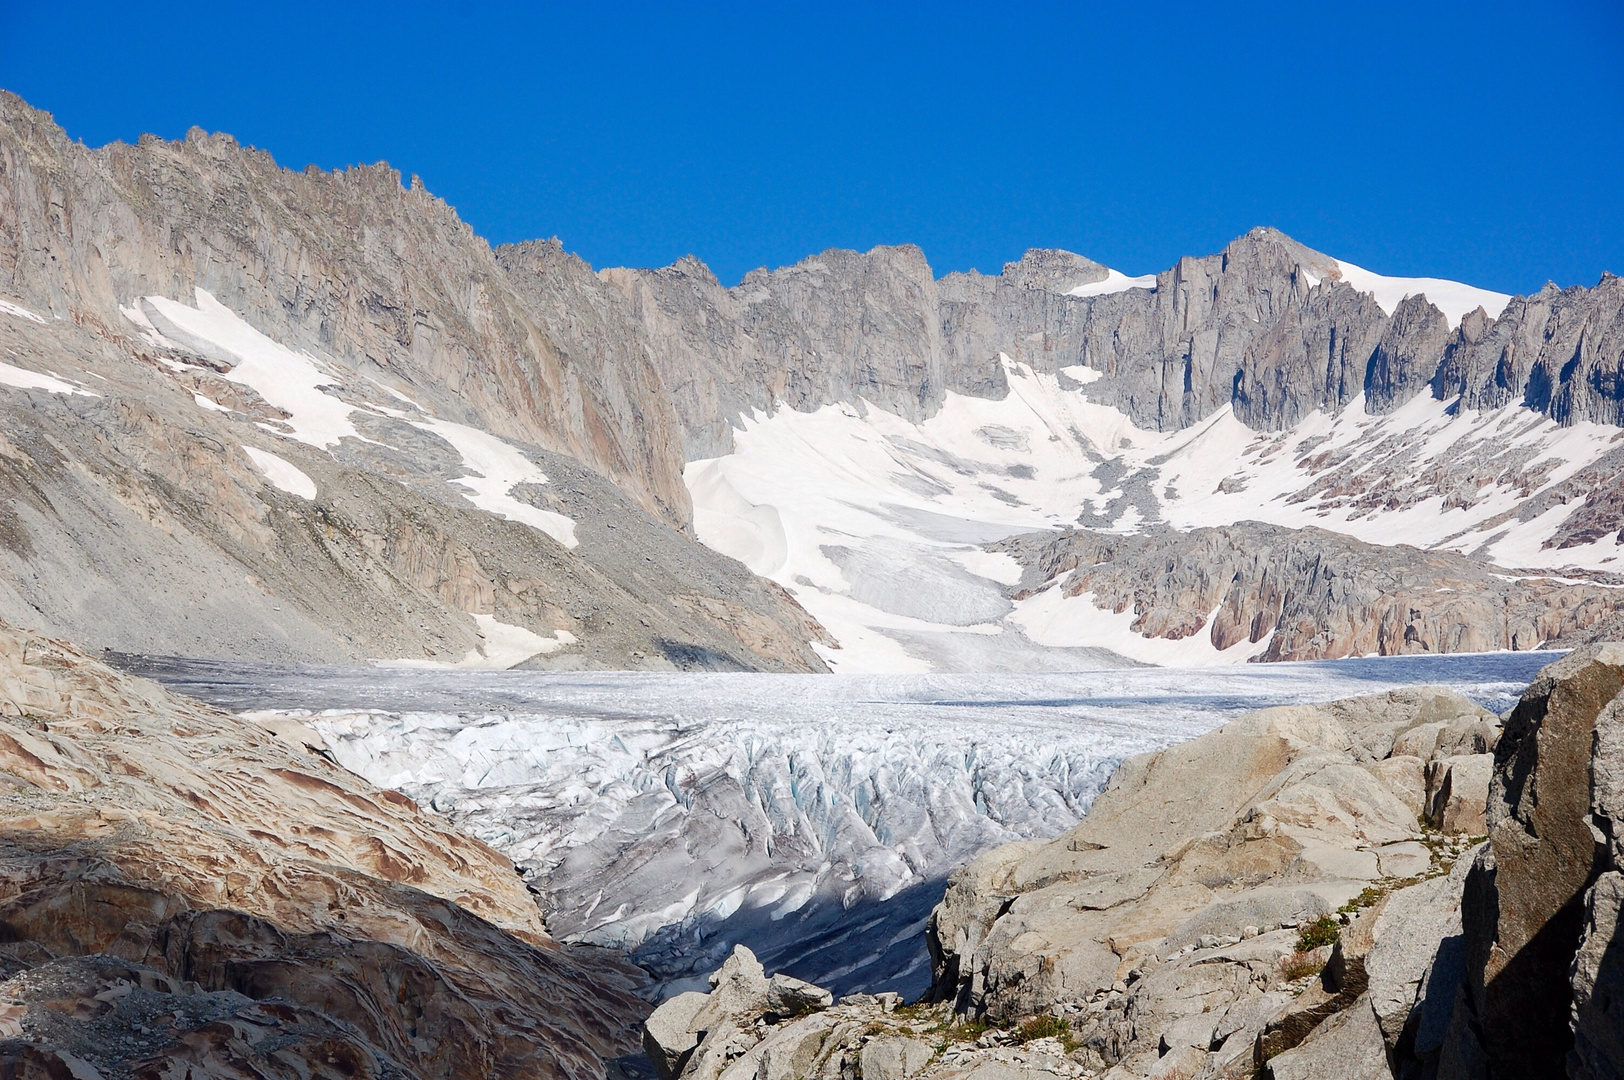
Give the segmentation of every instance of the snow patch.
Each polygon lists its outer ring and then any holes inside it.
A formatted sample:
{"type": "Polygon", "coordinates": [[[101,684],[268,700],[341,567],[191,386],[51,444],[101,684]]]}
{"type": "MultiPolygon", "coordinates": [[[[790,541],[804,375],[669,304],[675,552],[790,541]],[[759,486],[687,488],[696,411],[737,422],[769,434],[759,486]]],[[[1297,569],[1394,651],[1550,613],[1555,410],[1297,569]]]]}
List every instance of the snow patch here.
{"type": "MultiPolygon", "coordinates": [[[[182,345],[232,364],[222,377],[250,388],[271,405],[291,415],[284,423],[291,429],[291,438],[327,451],[345,438],[362,438],[349,419],[355,407],[324,390],[338,388],[340,379],[322,370],[315,358],[293,351],[259,332],[204,290],[197,287],[195,308],[156,295],[142,298],[149,321],[164,336],[182,345]]],[[[285,433],[266,427],[278,435],[285,433]]]]}
{"type": "MultiPolygon", "coordinates": [[[[263,429],[329,451],[347,437],[364,440],[350,420],[357,407],[336,396],[342,380],[306,353],[295,352],[256,330],[205,290],[197,288],[195,309],[163,297],[149,296],[121,312],[145,331],[156,346],[193,350],[230,365],[223,377],[253,389],[264,400],[291,416],[284,422],[289,432],[262,424],[263,429]]],[[[481,509],[539,530],[567,548],[576,548],[575,522],[567,516],[530,505],[513,496],[513,488],[523,484],[547,484],[547,476],[515,446],[480,429],[434,418],[419,408],[422,417],[408,422],[445,440],[459,452],[470,475],[450,481],[464,489],[467,499],[481,509]]],[[[194,399],[202,408],[222,408],[194,393],[194,399]]],[[[401,416],[398,410],[379,408],[380,413],[401,416]]],[[[389,390],[397,399],[410,400],[389,390]]]]}
{"type": "Polygon", "coordinates": [[[56,376],[32,371],[0,362],[0,384],[22,389],[39,389],[54,393],[98,397],[101,396],[56,376]]]}
{"type": "Polygon", "coordinates": [[[541,635],[521,626],[501,622],[489,614],[471,614],[482,641],[459,661],[452,662],[408,659],[376,659],[371,664],[381,668],[440,670],[504,671],[535,656],[549,654],[576,642],[577,638],[567,630],[556,630],[550,635],[541,635]]]}
{"type": "Polygon", "coordinates": [[[1511,298],[1508,294],[1503,294],[1452,281],[1427,277],[1389,277],[1377,274],[1341,260],[1336,260],[1344,281],[1359,291],[1372,294],[1378,305],[1390,316],[1407,296],[1422,295],[1445,315],[1451,329],[1455,328],[1463,317],[1479,307],[1483,307],[1490,318],[1497,318],[1511,298]]]}
{"type": "Polygon", "coordinates": [[[1157,275],[1153,274],[1132,277],[1125,275],[1114,269],[1108,269],[1105,280],[1079,285],[1067,291],[1066,295],[1076,297],[1089,297],[1119,293],[1131,289],[1146,289],[1152,291],[1156,289],[1157,275]]]}
{"type": "Polygon", "coordinates": [[[26,308],[0,298],[0,314],[5,314],[31,321],[43,325],[48,322],[45,318],[26,308]]]}
{"type": "Polygon", "coordinates": [[[544,510],[519,500],[512,495],[513,488],[523,484],[548,484],[546,474],[516,447],[489,433],[464,425],[430,418],[412,422],[416,427],[433,433],[452,445],[459,453],[471,475],[457,478],[450,482],[466,489],[469,501],[489,513],[525,524],[544,533],[568,549],[578,547],[574,520],[556,512],[544,510]]]}
{"type": "Polygon", "coordinates": [[[313,500],[317,493],[317,485],[308,475],[286,460],[274,454],[253,447],[243,446],[244,451],[273,487],[306,500],[313,500]]]}

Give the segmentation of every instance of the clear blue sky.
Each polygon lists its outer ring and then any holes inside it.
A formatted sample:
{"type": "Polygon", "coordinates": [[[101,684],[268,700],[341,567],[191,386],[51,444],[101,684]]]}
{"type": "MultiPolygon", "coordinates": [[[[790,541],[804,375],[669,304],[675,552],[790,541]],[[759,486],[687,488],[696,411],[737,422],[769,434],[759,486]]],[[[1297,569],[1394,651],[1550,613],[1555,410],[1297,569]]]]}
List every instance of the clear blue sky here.
{"type": "Polygon", "coordinates": [[[1253,224],[1274,224],[1314,247],[1384,273],[1447,276],[1510,292],[1595,281],[1603,269],[1624,273],[1624,4],[1616,0],[1542,0],[1538,3],[1052,4],[681,5],[440,3],[118,4],[0,0],[0,84],[53,113],[71,135],[93,145],[150,131],[177,138],[192,124],[231,133],[293,167],[385,160],[422,179],[491,242],[556,235],[595,265],[661,265],[693,252],[730,283],[753,266],[785,264],[828,247],[918,242],[937,270],[995,269],[1030,246],[1068,247],[1134,274],[1163,269],[1180,255],[1212,252],[1253,224]]]}

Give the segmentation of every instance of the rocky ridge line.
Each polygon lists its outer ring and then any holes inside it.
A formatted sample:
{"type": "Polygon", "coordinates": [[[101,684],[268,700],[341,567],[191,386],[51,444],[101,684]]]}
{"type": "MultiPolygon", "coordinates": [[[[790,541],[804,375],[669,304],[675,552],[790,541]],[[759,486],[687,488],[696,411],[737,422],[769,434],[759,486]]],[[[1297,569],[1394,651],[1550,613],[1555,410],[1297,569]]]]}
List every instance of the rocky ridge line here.
{"type": "Polygon", "coordinates": [[[1134,613],[1133,630],[1146,636],[1177,640],[1204,633],[1219,651],[1243,643],[1266,644],[1255,658],[1265,661],[1311,660],[1357,656],[1563,648],[1589,641],[1624,637],[1624,590],[1608,584],[1581,584],[1551,576],[1503,570],[1451,552],[1423,550],[1406,545],[1374,545],[1321,529],[1292,529],[1256,522],[1240,522],[1233,526],[1195,529],[1185,534],[1162,528],[1129,535],[1081,530],[1016,537],[991,546],[1018,559],[1025,573],[1013,596],[1021,600],[1053,582],[1068,598],[1086,593],[1105,611],[1134,613]]]}

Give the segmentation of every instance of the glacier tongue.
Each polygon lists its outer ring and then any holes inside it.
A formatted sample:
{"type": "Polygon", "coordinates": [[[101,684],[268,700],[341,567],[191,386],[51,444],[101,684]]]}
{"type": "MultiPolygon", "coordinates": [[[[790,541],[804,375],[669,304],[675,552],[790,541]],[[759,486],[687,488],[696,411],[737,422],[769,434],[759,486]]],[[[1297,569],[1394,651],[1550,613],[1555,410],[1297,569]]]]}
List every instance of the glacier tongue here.
{"type": "Polygon", "coordinates": [[[948,873],[981,851],[1012,839],[1053,837],[1076,822],[1120,758],[1192,736],[1241,711],[1273,704],[1333,698],[1423,682],[1446,684],[1501,708],[1550,655],[1519,653],[1247,666],[1199,671],[1147,668],[1027,675],[816,676],[489,672],[261,668],[231,674],[217,665],[154,672],[174,687],[227,707],[296,715],[323,735],[338,762],[376,783],[398,789],[514,858],[540,895],[552,931],[561,938],[626,948],[671,991],[690,987],[742,940],[772,967],[836,988],[922,990],[929,977],[921,930],[948,873]]]}

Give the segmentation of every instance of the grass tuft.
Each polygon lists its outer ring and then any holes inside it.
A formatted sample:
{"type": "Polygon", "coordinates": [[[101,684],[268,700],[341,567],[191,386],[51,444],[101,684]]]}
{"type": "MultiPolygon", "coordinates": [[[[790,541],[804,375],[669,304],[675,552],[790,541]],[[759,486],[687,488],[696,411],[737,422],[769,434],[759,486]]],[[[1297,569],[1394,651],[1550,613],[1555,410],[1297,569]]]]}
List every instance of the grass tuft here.
{"type": "Polygon", "coordinates": [[[1279,963],[1279,973],[1282,981],[1293,982],[1306,977],[1319,974],[1323,966],[1309,951],[1300,950],[1282,957],[1279,963]]]}
{"type": "Polygon", "coordinates": [[[1297,952],[1306,953],[1323,946],[1335,944],[1340,937],[1340,924],[1336,916],[1326,915],[1301,928],[1297,946],[1297,952]]]}

